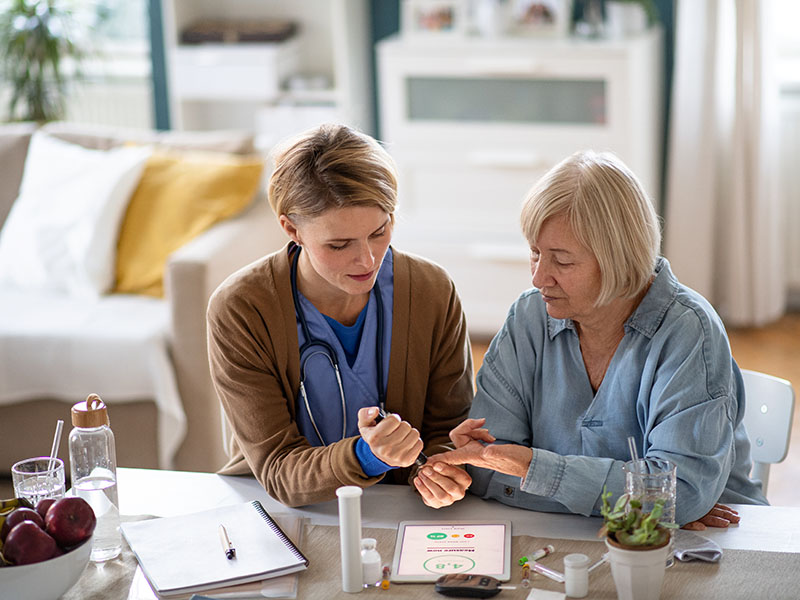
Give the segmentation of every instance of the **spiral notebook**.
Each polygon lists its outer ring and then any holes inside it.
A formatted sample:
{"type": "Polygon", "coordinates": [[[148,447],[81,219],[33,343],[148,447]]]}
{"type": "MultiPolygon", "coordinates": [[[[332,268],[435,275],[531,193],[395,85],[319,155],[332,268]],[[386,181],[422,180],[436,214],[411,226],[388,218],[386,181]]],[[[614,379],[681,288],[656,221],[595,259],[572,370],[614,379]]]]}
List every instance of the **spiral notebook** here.
{"type": "Polygon", "coordinates": [[[121,524],[122,531],[151,585],[160,596],[168,596],[195,592],[271,578],[303,570],[308,567],[308,560],[268,514],[258,500],[190,514],[121,524]],[[224,526],[231,543],[235,549],[235,557],[228,560],[220,538],[219,525],[224,526]]]}

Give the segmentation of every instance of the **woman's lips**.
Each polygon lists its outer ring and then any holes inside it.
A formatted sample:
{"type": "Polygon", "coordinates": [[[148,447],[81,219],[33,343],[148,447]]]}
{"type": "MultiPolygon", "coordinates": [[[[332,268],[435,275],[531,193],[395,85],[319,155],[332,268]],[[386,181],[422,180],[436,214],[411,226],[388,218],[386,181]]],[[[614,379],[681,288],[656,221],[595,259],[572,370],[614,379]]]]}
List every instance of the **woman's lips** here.
{"type": "Polygon", "coordinates": [[[347,275],[351,278],[357,281],[361,282],[369,280],[372,276],[374,272],[369,272],[369,273],[361,275],[347,275]]]}

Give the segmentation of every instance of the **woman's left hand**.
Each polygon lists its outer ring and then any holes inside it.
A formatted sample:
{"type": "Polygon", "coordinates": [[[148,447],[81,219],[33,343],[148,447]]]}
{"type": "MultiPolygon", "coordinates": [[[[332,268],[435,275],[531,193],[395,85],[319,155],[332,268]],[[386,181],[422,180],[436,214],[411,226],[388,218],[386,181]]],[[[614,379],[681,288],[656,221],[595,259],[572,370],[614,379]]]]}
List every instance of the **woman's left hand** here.
{"type": "Polygon", "coordinates": [[[448,506],[463,498],[472,480],[466,470],[440,462],[431,465],[427,464],[419,469],[414,480],[414,485],[422,497],[423,502],[430,507],[437,508],[448,506]]]}
{"type": "Polygon", "coordinates": [[[452,465],[468,464],[522,478],[526,475],[532,459],[532,452],[530,448],[515,444],[491,444],[485,445],[480,441],[472,440],[454,450],[434,455],[428,459],[429,463],[443,462],[452,465]]]}
{"type": "Polygon", "coordinates": [[[739,524],[740,517],[737,511],[725,505],[717,503],[706,515],[695,521],[685,524],[682,529],[698,531],[704,530],[709,527],[727,528],[730,524],[739,524]]]}

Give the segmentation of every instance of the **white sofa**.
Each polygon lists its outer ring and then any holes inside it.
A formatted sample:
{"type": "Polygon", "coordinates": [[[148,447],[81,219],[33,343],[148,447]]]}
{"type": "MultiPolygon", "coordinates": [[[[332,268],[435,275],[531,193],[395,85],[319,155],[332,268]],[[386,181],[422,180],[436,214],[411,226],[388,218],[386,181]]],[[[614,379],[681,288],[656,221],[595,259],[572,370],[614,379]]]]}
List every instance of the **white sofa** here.
{"type": "MultiPolygon", "coordinates": [[[[284,238],[262,194],[241,215],[215,225],[172,254],[166,267],[163,299],[110,293],[94,303],[80,303],[73,299],[0,288],[0,350],[12,358],[0,367],[0,376],[18,381],[24,373],[26,393],[0,383],[0,472],[7,474],[15,460],[48,453],[57,418],[64,419],[67,432],[70,427],[70,406],[95,391],[107,401],[116,442],[119,466],[175,468],[185,470],[214,471],[226,461],[219,405],[210,380],[206,348],[205,313],[209,295],[229,273],[284,244],[284,238]],[[112,377],[140,379],[139,393],[117,393],[112,377]],[[51,368],[61,375],[52,378],[51,368]]],[[[214,150],[245,154],[253,151],[251,136],[235,132],[140,132],[52,123],[42,129],[52,136],[90,148],[108,149],[131,141],[153,143],[169,148],[214,150]]],[[[0,227],[17,196],[28,144],[35,127],[29,124],[0,124],[0,227]]],[[[62,440],[60,456],[66,459],[66,436],[62,440]]],[[[131,390],[137,387],[134,381],[122,387],[131,390]]]]}

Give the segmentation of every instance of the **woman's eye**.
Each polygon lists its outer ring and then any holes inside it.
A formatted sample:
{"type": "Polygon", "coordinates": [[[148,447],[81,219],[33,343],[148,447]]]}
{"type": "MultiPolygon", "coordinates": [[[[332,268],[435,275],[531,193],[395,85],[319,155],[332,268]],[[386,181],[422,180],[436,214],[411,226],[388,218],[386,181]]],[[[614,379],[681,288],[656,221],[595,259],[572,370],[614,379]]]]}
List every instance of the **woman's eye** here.
{"type": "Polygon", "coordinates": [[[337,244],[329,244],[329,248],[335,251],[339,251],[345,249],[347,245],[348,244],[335,245],[337,244]]]}
{"type": "Polygon", "coordinates": [[[373,239],[374,238],[378,238],[383,236],[386,232],[386,228],[385,227],[380,230],[372,234],[373,239]]]}

